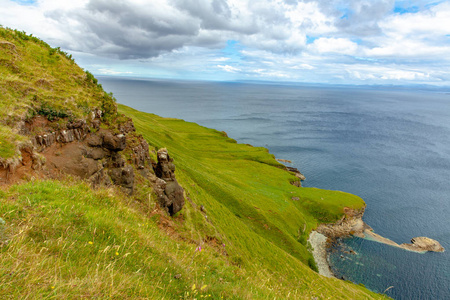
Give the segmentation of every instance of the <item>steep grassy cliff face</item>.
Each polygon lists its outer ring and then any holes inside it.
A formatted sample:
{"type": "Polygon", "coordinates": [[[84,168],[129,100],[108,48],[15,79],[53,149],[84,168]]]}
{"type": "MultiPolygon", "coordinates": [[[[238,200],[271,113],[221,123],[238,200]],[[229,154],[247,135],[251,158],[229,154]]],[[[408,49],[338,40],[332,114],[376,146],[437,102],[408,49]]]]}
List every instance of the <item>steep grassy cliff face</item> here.
{"type": "MultiPolygon", "coordinates": [[[[139,177],[133,195],[124,194],[122,190],[112,186],[93,189],[90,184],[74,176],[55,180],[26,177],[13,185],[2,185],[0,191],[0,297],[37,299],[50,298],[77,299],[81,298],[222,299],[372,299],[382,297],[359,286],[339,280],[322,277],[314,271],[314,264],[306,242],[309,233],[319,223],[336,221],[344,215],[344,208],[361,209],[365,203],[358,197],[342,192],[296,187],[289,183],[296,179],[264,149],[238,144],[223,133],[181,120],[167,119],[119,105],[119,112],[133,119],[136,129],[150,145],[149,155],[156,159],[156,150],[166,147],[174,160],[177,180],[184,187],[186,203],[182,211],[171,217],[159,208],[157,196],[149,183],[139,177]]],[[[75,65],[68,55],[20,32],[0,28],[0,157],[5,161],[12,158],[22,159],[20,149],[26,144],[30,147],[29,139],[34,133],[22,134],[23,122],[38,115],[46,118],[52,127],[72,119],[87,119],[96,108],[106,112],[101,123],[114,129],[122,117],[117,118],[113,99],[96,84],[95,79],[75,65]]]]}

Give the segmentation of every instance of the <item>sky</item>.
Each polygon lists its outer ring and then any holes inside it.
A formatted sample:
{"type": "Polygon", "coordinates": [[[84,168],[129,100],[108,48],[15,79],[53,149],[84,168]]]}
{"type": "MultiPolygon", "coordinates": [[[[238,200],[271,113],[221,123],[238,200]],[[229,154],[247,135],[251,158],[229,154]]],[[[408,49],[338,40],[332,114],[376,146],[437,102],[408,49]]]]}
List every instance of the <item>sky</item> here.
{"type": "Polygon", "coordinates": [[[0,0],[0,25],[24,31],[72,54],[79,65],[97,75],[225,81],[250,80],[299,82],[303,83],[409,85],[427,84],[450,87],[450,1],[336,0],[107,0],[0,0]]]}

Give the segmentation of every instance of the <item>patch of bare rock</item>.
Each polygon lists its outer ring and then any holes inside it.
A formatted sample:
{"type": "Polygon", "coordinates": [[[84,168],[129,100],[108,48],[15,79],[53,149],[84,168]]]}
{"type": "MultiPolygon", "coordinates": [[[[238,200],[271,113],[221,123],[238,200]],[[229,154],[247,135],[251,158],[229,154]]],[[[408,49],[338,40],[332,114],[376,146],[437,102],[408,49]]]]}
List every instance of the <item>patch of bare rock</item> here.
{"type": "Polygon", "coordinates": [[[136,176],[140,176],[147,184],[151,186],[157,195],[160,207],[164,209],[171,215],[180,211],[184,204],[184,191],[177,181],[175,175],[175,166],[166,149],[160,149],[157,154],[157,162],[152,161],[149,151],[149,146],[142,136],[135,133],[135,128],[131,119],[116,125],[114,129],[107,126],[102,126],[102,111],[97,109],[92,114],[92,120],[82,120],[68,121],[64,126],[60,119],[58,123],[49,121],[44,117],[39,115],[27,121],[22,129],[22,133],[31,137],[31,144],[22,150],[22,159],[14,166],[0,170],[6,184],[19,180],[26,173],[42,177],[57,177],[63,174],[72,175],[87,180],[94,186],[118,186],[125,194],[132,195],[137,187],[136,176]]]}

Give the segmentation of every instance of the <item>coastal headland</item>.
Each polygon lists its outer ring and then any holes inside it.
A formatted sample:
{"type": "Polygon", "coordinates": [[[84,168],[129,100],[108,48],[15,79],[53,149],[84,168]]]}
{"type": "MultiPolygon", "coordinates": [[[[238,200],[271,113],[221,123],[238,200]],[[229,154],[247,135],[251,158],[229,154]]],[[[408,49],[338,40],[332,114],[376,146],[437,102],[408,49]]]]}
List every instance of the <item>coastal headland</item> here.
{"type": "Polygon", "coordinates": [[[328,277],[332,274],[327,261],[327,254],[326,249],[329,241],[339,238],[354,236],[381,243],[391,246],[418,253],[435,252],[444,252],[445,250],[439,242],[427,237],[418,237],[412,238],[410,244],[403,243],[399,244],[374,232],[372,228],[362,220],[365,208],[359,210],[355,210],[348,208],[344,209],[345,215],[338,222],[327,224],[320,224],[310,235],[309,241],[314,249],[313,254],[316,261],[319,267],[319,273],[328,277]]]}

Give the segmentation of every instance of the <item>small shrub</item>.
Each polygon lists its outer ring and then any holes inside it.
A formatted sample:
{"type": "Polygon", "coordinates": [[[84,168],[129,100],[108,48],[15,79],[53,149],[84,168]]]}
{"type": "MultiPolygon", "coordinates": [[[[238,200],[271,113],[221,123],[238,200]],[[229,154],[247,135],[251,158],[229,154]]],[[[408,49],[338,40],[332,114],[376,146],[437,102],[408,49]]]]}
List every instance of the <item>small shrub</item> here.
{"type": "Polygon", "coordinates": [[[298,242],[305,246],[307,245],[307,240],[306,236],[302,235],[298,238],[298,242]]]}
{"type": "Polygon", "coordinates": [[[103,113],[103,120],[107,122],[109,122],[114,119],[117,115],[117,106],[116,101],[112,94],[113,93],[107,93],[105,92],[101,100],[102,101],[101,108],[101,109],[103,113]]]}
{"type": "Polygon", "coordinates": [[[50,121],[52,121],[59,118],[65,118],[69,117],[69,114],[64,111],[60,110],[56,110],[56,109],[51,107],[47,104],[42,104],[40,108],[37,110],[37,114],[45,116],[50,121]]]}
{"type": "Polygon", "coordinates": [[[313,258],[314,257],[309,257],[308,260],[308,265],[313,271],[318,272],[318,268],[313,258]]]}
{"type": "Polygon", "coordinates": [[[98,80],[95,78],[93,74],[86,70],[85,72],[87,76],[86,75],[86,80],[91,83],[94,83],[96,85],[98,84],[98,80]]]}

